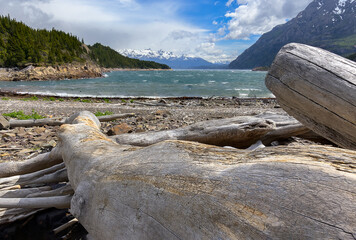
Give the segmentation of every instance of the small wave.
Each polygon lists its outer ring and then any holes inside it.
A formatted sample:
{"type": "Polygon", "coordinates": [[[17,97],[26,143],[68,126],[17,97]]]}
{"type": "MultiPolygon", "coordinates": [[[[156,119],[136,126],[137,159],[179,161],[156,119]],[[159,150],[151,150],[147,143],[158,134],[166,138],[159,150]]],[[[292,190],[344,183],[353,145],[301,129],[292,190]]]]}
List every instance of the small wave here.
{"type": "Polygon", "coordinates": [[[238,91],[261,91],[263,90],[252,88],[236,88],[233,90],[238,91]]]}
{"type": "Polygon", "coordinates": [[[222,82],[223,85],[225,85],[229,83],[230,82],[222,82]]]}
{"type": "Polygon", "coordinates": [[[217,81],[211,80],[207,82],[211,83],[215,83],[217,81]]]}

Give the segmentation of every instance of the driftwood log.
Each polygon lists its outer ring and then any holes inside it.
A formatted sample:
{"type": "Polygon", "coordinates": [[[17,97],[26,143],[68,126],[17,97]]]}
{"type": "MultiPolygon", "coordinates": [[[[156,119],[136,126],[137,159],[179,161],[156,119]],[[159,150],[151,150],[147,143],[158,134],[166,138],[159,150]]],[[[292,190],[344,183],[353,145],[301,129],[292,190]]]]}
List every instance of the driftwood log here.
{"type": "MultiPolygon", "coordinates": [[[[25,127],[44,126],[46,125],[49,126],[58,126],[62,125],[66,123],[67,119],[63,119],[59,120],[59,119],[46,118],[44,119],[38,119],[20,120],[12,119],[9,121],[9,125],[5,128],[25,127]]],[[[100,116],[96,118],[98,118],[100,122],[106,122],[124,118],[132,117],[136,115],[133,113],[126,113],[124,114],[115,114],[104,116],[100,116]]],[[[1,125],[0,128],[1,130],[1,125]]]]}
{"type": "Polygon", "coordinates": [[[68,176],[75,193],[71,202],[71,211],[94,239],[356,239],[356,151],[322,146],[294,147],[270,147],[253,151],[223,148],[186,141],[166,141],[143,148],[126,145],[119,145],[100,132],[100,124],[94,115],[84,112],[72,118],[72,124],[62,125],[59,134],[59,148],[68,171],[68,176]]]}
{"type": "Polygon", "coordinates": [[[149,146],[167,140],[178,140],[191,141],[219,146],[229,146],[239,148],[247,148],[261,139],[264,145],[268,145],[274,141],[288,138],[292,136],[298,136],[310,132],[310,130],[291,117],[287,115],[268,113],[254,116],[241,116],[232,118],[206,121],[200,122],[189,126],[171,130],[160,131],[131,134],[119,134],[110,138],[120,144],[124,144],[138,146],[149,146]]]}
{"type": "Polygon", "coordinates": [[[315,132],[342,147],[356,150],[356,63],[324,50],[306,45],[293,43],[287,45],[281,49],[273,63],[271,68],[266,78],[266,85],[273,93],[284,110],[301,122],[301,123],[315,132]]]}

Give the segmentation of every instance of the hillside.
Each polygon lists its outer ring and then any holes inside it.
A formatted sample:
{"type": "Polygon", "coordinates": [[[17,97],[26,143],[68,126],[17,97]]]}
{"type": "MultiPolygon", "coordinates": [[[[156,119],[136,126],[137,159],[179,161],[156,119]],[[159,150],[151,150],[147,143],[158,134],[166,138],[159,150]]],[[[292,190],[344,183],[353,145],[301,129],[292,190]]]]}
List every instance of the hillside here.
{"type": "Polygon", "coordinates": [[[133,59],[122,55],[109,47],[101,45],[100,43],[97,43],[92,46],[89,46],[90,52],[90,57],[95,61],[102,67],[113,68],[128,68],[151,69],[169,69],[169,66],[152,61],[142,61],[137,59],[133,59]]]}
{"type": "Polygon", "coordinates": [[[0,16],[0,67],[5,67],[9,68],[16,67],[22,68],[30,65],[37,66],[52,66],[73,64],[80,65],[88,64],[93,65],[97,64],[102,67],[111,68],[132,68],[147,69],[168,68],[170,67],[152,62],[142,61],[125,57],[108,47],[105,47],[100,44],[96,44],[89,48],[85,45],[83,40],[81,41],[75,36],[64,32],[53,29],[49,31],[47,30],[38,30],[30,28],[23,23],[10,18],[9,16],[0,16]]]}
{"type": "Polygon", "coordinates": [[[229,67],[237,69],[249,69],[262,66],[270,66],[274,58],[282,46],[288,43],[294,42],[306,44],[322,48],[343,56],[350,55],[356,51],[356,0],[314,0],[306,9],[298,14],[297,17],[282,25],[277,26],[269,32],[262,35],[256,43],[242,53],[237,59],[230,63],[229,67]]]}

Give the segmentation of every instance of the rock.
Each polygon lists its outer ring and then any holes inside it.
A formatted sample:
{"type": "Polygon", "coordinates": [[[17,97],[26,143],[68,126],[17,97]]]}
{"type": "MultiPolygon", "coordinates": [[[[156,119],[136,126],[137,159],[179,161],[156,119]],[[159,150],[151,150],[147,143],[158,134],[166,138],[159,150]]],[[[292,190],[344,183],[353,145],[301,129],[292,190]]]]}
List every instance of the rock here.
{"type": "Polygon", "coordinates": [[[46,131],[46,128],[44,127],[37,127],[39,128],[34,128],[34,130],[37,134],[41,134],[46,131]]]}
{"type": "Polygon", "coordinates": [[[129,133],[133,131],[133,128],[127,124],[125,123],[121,123],[123,124],[116,125],[109,130],[107,134],[110,136],[115,135],[123,134],[125,133],[129,133]]]}
{"type": "Polygon", "coordinates": [[[9,122],[1,115],[0,116],[0,129],[8,129],[10,126],[9,122]]]}

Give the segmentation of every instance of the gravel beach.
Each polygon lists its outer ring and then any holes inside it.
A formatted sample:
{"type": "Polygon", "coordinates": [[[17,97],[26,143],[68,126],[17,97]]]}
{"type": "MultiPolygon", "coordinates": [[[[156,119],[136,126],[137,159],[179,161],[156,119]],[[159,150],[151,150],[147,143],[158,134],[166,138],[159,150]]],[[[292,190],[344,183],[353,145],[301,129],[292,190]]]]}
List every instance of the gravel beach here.
{"type": "MultiPolygon", "coordinates": [[[[86,110],[95,113],[135,113],[135,116],[102,124],[102,131],[110,135],[124,133],[128,133],[152,131],[167,130],[189,125],[197,122],[206,120],[228,118],[236,116],[251,115],[256,115],[267,111],[277,113],[285,112],[278,105],[275,99],[223,99],[219,98],[203,99],[184,99],[186,98],[175,99],[68,99],[41,97],[17,96],[3,97],[0,101],[0,110],[1,114],[17,111],[22,111],[26,114],[30,114],[34,111],[45,117],[62,119],[68,117],[77,112],[86,110]]],[[[10,160],[19,161],[28,159],[53,148],[56,144],[57,139],[56,134],[58,127],[44,126],[46,127],[19,128],[4,130],[0,130],[0,156],[1,162],[10,160]]]]}

